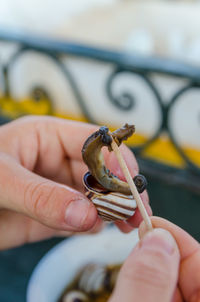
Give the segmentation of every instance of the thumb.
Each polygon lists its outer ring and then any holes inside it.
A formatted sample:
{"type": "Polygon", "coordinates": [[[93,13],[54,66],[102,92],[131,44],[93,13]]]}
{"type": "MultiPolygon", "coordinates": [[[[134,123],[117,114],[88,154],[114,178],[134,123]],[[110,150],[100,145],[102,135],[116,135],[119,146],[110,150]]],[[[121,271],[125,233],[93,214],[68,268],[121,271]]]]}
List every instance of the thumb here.
{"type": "Polygon", "coordinates": [[[8,209],[25,214],[38,221],[50,227],[61,230],[80,231],[84,231],[90,229],[95,223],[97,219],[97,213],[95,208],[91,202],[81,193],[67,186],[59,184],[39,176],[22,167],[19,163],[9,156],[1,153],[0,156],[0,208],[8,209]]]}
{"type": "Polygon", "coordinates": [[[176,287],[178,275],[179,261],[180,258],[178,249],[175,241],[168,231],[161,229],[154,229],[154,230],[146,234],[133,251],[123,265],[119,275],[115,290],[109,302],[119,302],[124,301],[128,302],[137,301],[143,301],[154,302],[158,301],[167,302],[171,301],[176,287]]]}

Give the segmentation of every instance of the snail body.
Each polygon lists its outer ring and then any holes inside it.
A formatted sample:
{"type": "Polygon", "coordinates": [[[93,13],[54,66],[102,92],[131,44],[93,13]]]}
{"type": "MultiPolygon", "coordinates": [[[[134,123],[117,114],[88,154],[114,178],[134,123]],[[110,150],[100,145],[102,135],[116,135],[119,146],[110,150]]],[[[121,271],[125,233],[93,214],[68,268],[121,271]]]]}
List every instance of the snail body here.
{"type": "Polygon", "coordinates": [[[101,150],[103,146],[107,146],[110,151],[112,150],[110,145],[113,137],[119,146],[122,141],[127,139],[129,137],[134,133],[135,127],[131,125],[126,124],[125,126],[113,132],[111,137],[109,133],[109,129],[104,126],[90,136],[86,141],[83,146],[82,151],[82,156],[84,161],[88,167],[90,172],[101,185],[105,188],[112,192],[119,192],[128,195],[132,194],[131,193],[130,189],[127,183],[121,180],[117,177],[111,173],[109,171],[105,166],[104,160],[102,155],[101,150]]]}

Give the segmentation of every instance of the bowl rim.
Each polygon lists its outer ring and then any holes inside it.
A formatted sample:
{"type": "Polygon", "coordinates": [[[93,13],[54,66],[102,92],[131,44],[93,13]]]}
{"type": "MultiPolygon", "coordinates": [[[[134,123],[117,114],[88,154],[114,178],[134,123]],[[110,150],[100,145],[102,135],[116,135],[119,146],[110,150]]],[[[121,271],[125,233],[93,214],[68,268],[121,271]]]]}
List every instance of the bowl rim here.
{"type": "MultiPolygon", "coordinates": [[[[114,236],[123,235],[126,242],[125,238],[130,236],[133,238],[133,242],[131,244],[130,251],[134,247],[138,240],[138,236],[137,229],[132,232],[128,234],[123,234],[119,229],[113,225],[110,225],[97,234],[89,234],[72,236],[65,239],[53,247],[42,257],[33,270],[28,282],[26,293],[26,301],[29,302],[36,301],[32,298],[36,287],[37,291],[38,289],[37,287],[39,283],[37,280],[41,278],[41,276],[45,270],[48,270],[47,267],[48,262],[54,260],[59,254],[58,250],[60,250],[60,253],[67,251],[71,246],[73,249],[73,245],[81,241],[83,245],[84,239],[89,240],[93,238],[98,241],[98,235],[101,241],[105,237],[105,243],[108,244],[108,239],[110,235],[114,234],[114,236]]],[[[44,295],[44,299],[41,301],[47,301],[46,296],[46,290],[40,292],[41,296],[44,295]]],[[[72,276],[76,269],[72,266],[72,276]]],[[[66,287],[69,282],[66,281],[66,287]]],[[[39,285],[39,289],[42,288],[42,284],[41,287],[39,285]]],[[[127,240],[127,243],[129,246],[128,241],[130,240],[127,240]]],[[[87,259],[87,252],[86,257],[87,259]]],[[[83,259],[84,261],[84,256],[83,259]]],[[[72,278],[73,280],[73,275],[72,278]]]]}

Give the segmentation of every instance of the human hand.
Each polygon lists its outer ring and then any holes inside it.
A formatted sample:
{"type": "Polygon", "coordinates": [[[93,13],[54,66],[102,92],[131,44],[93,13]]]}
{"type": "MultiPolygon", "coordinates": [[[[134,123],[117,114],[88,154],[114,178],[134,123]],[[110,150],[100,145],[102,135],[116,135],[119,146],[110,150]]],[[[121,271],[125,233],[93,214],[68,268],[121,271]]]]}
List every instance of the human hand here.
{"type": "MultiPolygon", "coordinates": [[[[50,117],[30,117],[30,116],[15,121],[0,127],[0,249],[8,248],[28,242],[39,240],[57,235],[67,235],[72,232],[80,232],[97,229],[101,223],[94,206],[80,191],[82,190],[82,176],[88,170],[82,160],[81,153],[82,146],[87,137],[97,129],[97,126],[50,117]]],[[[137,164],[131,151],[126,147],[122,145],[121,149],[130,170],[133,176],[138,173],[138,169],[137,164]]],[[[122,173],[113,154],[105,151],[105,159],[107,167],[115,174],[119,177],[123,179],[122,173]]],[[[135,215],[130,219],[128,223],[123,222],[119,223],[119,227],[125,231],[129,231],[141,221],[141,217],[137,210],[135,215]]],[[[152,213],[148,204],[147,194],[143,192],[143,197],[144,203],[149,213],[152,213]]]]}
{"type": "Polygon", "coordinates": [[[200,302],[200,246],[198,242],[182,229],[166,220],[158,217],[150,218],[155,229],[148,234],[144,223],[139,226],[139,235],[141,240],[134,249],[122,267],[117,282],[116,287],[109,302],[119,302],[123,301],[130,302],[136,301],[155,302],[184,302],[200,302]]]}

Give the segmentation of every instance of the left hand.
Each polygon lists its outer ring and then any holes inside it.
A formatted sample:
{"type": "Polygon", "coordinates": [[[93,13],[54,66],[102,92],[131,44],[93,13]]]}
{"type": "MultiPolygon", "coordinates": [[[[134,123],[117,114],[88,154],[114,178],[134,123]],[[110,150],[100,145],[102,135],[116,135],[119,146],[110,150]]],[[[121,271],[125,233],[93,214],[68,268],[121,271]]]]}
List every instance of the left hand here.
{"type": "MultiPolygon", "coordinates": [[[[89,135],[97,130],[97,126],[50,117],[29,117],[22,118],[0,127],[0,249],[8,248],[28,242],[31,242],[57,235],[67,235],[74,232],[93,231],[98,229],[101,223],[94,205],[80,192],[83,188],[82,183],[82,176],[88,170],[81,158],[81,150],[84,142],[89,135]]],[[[121,149],[126,161],[132,176],[138,173],[138,169],[136,161],[132,153],[126,146],[122,146],[121,149]]],[[[105,151],[105,159],[107,167],[115,174],[119,177],[123,179],[122,173],[115,158],[112,153],[105,151]]],[[[142,219],[137,210],[134,216],[127,223],[123,222],[117,224],[122,230],[127,232],[139,224],[142,219]]],[[[147,193],[142,193],[144,203],[150,215],[152,213],[148,203],[147,193]]]]}

